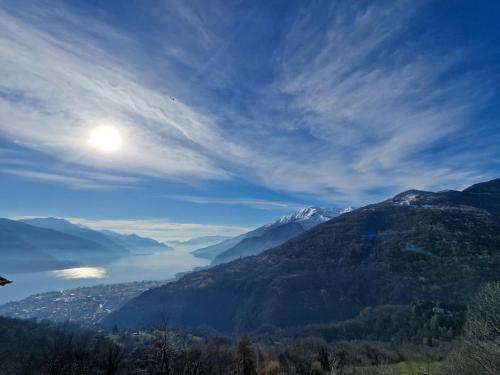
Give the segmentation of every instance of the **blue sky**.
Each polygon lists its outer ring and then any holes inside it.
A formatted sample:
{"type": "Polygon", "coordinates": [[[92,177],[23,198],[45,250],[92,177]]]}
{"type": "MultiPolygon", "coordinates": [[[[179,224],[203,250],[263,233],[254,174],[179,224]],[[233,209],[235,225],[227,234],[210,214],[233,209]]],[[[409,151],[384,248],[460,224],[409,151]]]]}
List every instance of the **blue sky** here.
{"type": "Polygon", "coordinates": [[[499,25],[500,3],[489,1],[178,1],[46,1],[3,0],[0,6],[0,189],[1,216],[65,216],[96,226],[107,226],[115,229],[156,228],[155,236],[180,238],[210,234],[235,234],[264,223],[303,205],[357,206],[383,199],[408,188],[435,190],[462,187],[500,175],[500,102],[498,93],[500,70],[499,25]],[[89,146],[89,137],[98,126],[112,126],[122,136],[123,146],[115,152],[105,153],[89,146]]]}

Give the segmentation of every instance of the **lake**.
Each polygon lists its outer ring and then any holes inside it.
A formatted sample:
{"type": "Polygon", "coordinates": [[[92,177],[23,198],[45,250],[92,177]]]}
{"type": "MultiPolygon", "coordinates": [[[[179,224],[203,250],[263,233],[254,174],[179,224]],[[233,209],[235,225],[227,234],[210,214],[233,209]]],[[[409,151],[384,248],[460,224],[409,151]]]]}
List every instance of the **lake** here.
{"type": "Polygon", "coordinates": [[[195,257],[187,252],[177,251],[165,251],[165,252],[143,255],[136,255],[125,257],[104,266],[100,265],[69,269],[40,272],[18,273],[9,273],[4,271],[3,276],[14,282],[0,289],[0,304],[21,299],[33,294],[102,284],[120,283],[147,280],[167,280],[173,278],[177,273],[191,270],[195,267],[207,266],[209,261],[195,257]]]}

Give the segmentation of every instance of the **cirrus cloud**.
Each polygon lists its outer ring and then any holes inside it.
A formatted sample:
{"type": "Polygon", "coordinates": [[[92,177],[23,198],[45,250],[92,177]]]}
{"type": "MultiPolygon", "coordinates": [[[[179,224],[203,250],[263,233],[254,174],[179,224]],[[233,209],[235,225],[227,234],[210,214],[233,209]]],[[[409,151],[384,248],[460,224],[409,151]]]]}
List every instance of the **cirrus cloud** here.
{"type": "MultiPolygon", "coordinates": [[[[463,186],[492,175],[486,161],[496,154],[493,141],[486,145],[474,124],[477,114],[490,102],[495,80],[481,68],[465,69],[466,61],[477,51],[459,44],[434,43],[435,30],[421,33],[418,26],[430,2],[401,1],[387,2],[311,2],[289,7],[275,31],[274,16],[266,23],[267,8],[220,3],[210,6],[201,2],[167,2],[145,12],[159,29],[128,29],[114,19],[90,16],[71,4],[57,1],[51,4],[25,1],[17,7],[7,2],[0,11],[0,136],[34,151],[49,154],[69,165],[79,165],[86,173],[28,170],[14,173],[10,167],[2,169],[7,173],[75,186],[89,180],[88,187],[102,183],[102,173],[122,174],[140,184],[149,178],[188,183],[240,179],[272,190],[330,201],[357,205],[408,188],[437,189],[463,186]],[[92,127],[109,122],[122,132],[125,142],[124,152],[99,156],[85,144],[92,127]],[[253,41],[263,30],[269,30],[269,40],[253,41]]],[[[273,205],[250,197],[244,204],[263,207],[273,205]]],[[[211,198],[190,196],[189,200],[208,203],[211,198]]],[[[217,204],[241,204],[222,199],[217,204]]],[[[177,196],[187,201],[185,193],[177,196]]]]}

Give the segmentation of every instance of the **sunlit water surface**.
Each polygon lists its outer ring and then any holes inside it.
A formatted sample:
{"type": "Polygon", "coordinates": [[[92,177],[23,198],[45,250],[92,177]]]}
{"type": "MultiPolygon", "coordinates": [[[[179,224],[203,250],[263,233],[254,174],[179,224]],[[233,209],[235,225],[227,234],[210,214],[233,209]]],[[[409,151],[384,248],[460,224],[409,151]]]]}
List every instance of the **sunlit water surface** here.
{"type": "Polygon", "coordinates": [[[102,267],[81,267],[79,268],[73,268],[58,270],[51,271],[53,275],[59,278],[67,279],[71,280],[72,279],[104,279],[107,275],[107,270],[102,267]]]}
{"type": "Polygon", "coordinates": [[[136,255],[123,258],[105,266],[91,266],[43,272],[21,273],[12,274],[4,271],[5,276],[14,282],[0,289],[0,304],[21,299],[33,294],[51,291],[56,291],[86,286],[147,280],[167,280],[173,278],[177,273],[192,270],[193,268],[207,265],[208,261],[194,257],[187,252],[175,251],[170,251],[146,255],[136,255]]]}

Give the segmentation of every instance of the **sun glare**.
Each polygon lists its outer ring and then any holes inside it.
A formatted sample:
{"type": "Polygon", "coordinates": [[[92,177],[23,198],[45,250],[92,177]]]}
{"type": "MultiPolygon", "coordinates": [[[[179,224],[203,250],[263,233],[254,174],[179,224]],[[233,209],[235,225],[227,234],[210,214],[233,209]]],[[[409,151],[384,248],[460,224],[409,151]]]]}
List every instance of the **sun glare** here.
{"type": "Polygon", "coordinates": [[[123,143],[123,139],[119,132],[115,127],[111,126],[104,125],[94,128],[90,135],[89,142],[91,146],[103,152],[112,152],[116,151],[122,147],[123,143]]]}
{"type": "Polygon", "coordinates": [[[101,279],[106,277],[107,273],[105,269],[101,267],[82,267],[80,268],[76,268],[66,269],[51,271],[56,277],[66,279],[71,279],[92,278],[101,279]]]}

